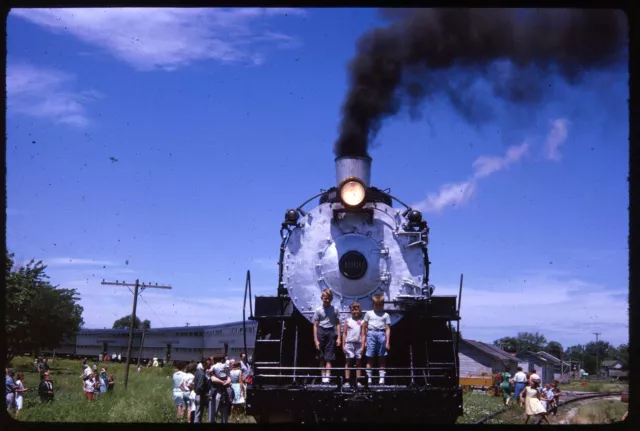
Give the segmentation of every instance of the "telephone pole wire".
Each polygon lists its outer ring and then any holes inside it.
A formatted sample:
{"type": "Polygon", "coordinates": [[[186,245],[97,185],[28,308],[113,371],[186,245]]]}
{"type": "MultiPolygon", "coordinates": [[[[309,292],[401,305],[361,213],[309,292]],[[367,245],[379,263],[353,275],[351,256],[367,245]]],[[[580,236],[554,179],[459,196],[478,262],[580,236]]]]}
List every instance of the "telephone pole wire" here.
{"type": "Polygon", "coordinates": [[[100,284],[105,285],[113,285],[131,287],[135,287],[134,296],[133,307],[131,319],[126,361],[125,370],[124,385],[126,390],[128,382],[129,368],[131,361],[131,357],[133,341],[134,327],[136,316],[137,300],[138,296],[145,288],[149,288],[172,289],[172,287],[155,284],[156,285],[148,284],[141,284],[137,278],[134,284],[116,281],[117,282],[107,282],[103,280],[100,284]]]}

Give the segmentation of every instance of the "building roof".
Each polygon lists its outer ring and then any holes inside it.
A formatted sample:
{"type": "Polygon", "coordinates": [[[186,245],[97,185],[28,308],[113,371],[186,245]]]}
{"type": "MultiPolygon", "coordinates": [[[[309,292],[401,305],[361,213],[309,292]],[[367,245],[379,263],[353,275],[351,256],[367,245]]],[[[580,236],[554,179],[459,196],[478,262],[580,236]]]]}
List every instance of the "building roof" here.
{"type": "MultiPolygon", "coordinates": [[[[183,331],[194,332],[237,326],[242,325],[243,321],[235,321],[231,322],[223,323],[215,325],[186,326],[150,328],[147,332],[166,332],[183,331]]],[[[107,328],[109,329],[91,328],[84,328],[79,331],[80,334],[95,334],[99,333],[106,334],[128,334],[130,329],[115,329],[107,328]]],[[[257,325],[255,321],[246,320],[246,326],[249,327],[257,325]]],[[[141,332],[140,328],[133,331],[137,333],[141,332]]]]}
{"type": "Polygon", "coordinates": [[[485,343],[479,341],[466,339],[461,340],[472,346],[486,354],[494,358],[504,361],[516,361],[516,359],[503,350],[496,346],[485,343]]]}
{"type": "Polygon", "coordinates": [[[602,362],[602,366],[606,367],[610,367],[614,366],[621,361],[617,360],[605,360],[602,362]]]}
{"type": "MultiPolygon", "coordinates": [[[[546,359],[556,365],[560,366],[563,362],[563,361],[562,361],[556,357],[548,353],[549,352],[539,351],[541,352],[536,352],[537,355],[545,359],[546,359]]],[[[564,365],[568,365],[568,363],[564,362],[564,365]]]]}

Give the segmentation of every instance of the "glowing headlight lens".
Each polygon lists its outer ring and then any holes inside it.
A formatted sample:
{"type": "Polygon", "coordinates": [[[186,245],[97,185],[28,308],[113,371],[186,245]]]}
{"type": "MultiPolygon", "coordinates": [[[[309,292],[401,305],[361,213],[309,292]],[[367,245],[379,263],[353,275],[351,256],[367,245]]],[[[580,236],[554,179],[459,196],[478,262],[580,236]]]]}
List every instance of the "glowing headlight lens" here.
{"type": "Polygon", "coordinates": [[[356,206],[360,204],[364,200],[365,196],[365,190],[362,184],[356,181],[348,181],[341,189],[341,198],[343,202],[347,205],[352,206],[356,206]]]}

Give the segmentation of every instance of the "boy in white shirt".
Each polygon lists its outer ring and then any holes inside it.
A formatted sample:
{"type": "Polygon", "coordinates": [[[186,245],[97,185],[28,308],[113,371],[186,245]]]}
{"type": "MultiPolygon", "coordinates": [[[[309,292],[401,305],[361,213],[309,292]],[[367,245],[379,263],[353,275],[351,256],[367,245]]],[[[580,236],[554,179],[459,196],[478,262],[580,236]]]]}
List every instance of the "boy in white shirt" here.
{"type": "MultiPolygon", "coordinates": [[[[343,345],[343,350],[346,359],[345,366],[345,375],[346,381],[345,386],[356,387],[356,380],[351,381],[349,368],[350,364],[358,368],[361,368],[362,346],[362,322],[361,305],[355,302],[350,305],[351,316],[344,320],[343,345]]],[[[358,379],[361,375],[361,370],[357,370],[356,373],[358,379]]]]}
{"type": "Polygon", "coordinates": [[[364,318],[362,337],[362,352],[366,351],[367,360],[366,364],[368,380],[368,384],[372,384],[372,377],[373,371],[371,370],[375,355],[379,360],[380,375],[379,384],[384,384],[386,357],[390,348],[390,317],[388,313],[384,311],[384,296],[380,294],[373,296],[373,304],[374,310],[367,311],[364,318]]]}

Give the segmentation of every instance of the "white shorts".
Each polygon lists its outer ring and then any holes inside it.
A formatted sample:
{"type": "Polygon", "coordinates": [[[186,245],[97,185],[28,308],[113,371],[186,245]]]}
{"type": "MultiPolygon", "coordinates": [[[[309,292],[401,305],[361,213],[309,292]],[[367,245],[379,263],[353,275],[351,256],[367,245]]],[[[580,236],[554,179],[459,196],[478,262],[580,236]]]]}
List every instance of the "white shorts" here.
{"type": "Polygon", "coordinates": [[[15,400],[16,404],[16,408],[17,410],[21,410],[23,407],[23,396],[19,396],[21,397],[16,397],[15,400]]]}
{"type": "Polygon", "coordinates": [[[347,359],[353,359],[351,358],[361,359],[362,355],[362,343],[358,342],[346,342],[345,345],[345,355],[347,359]]]}

